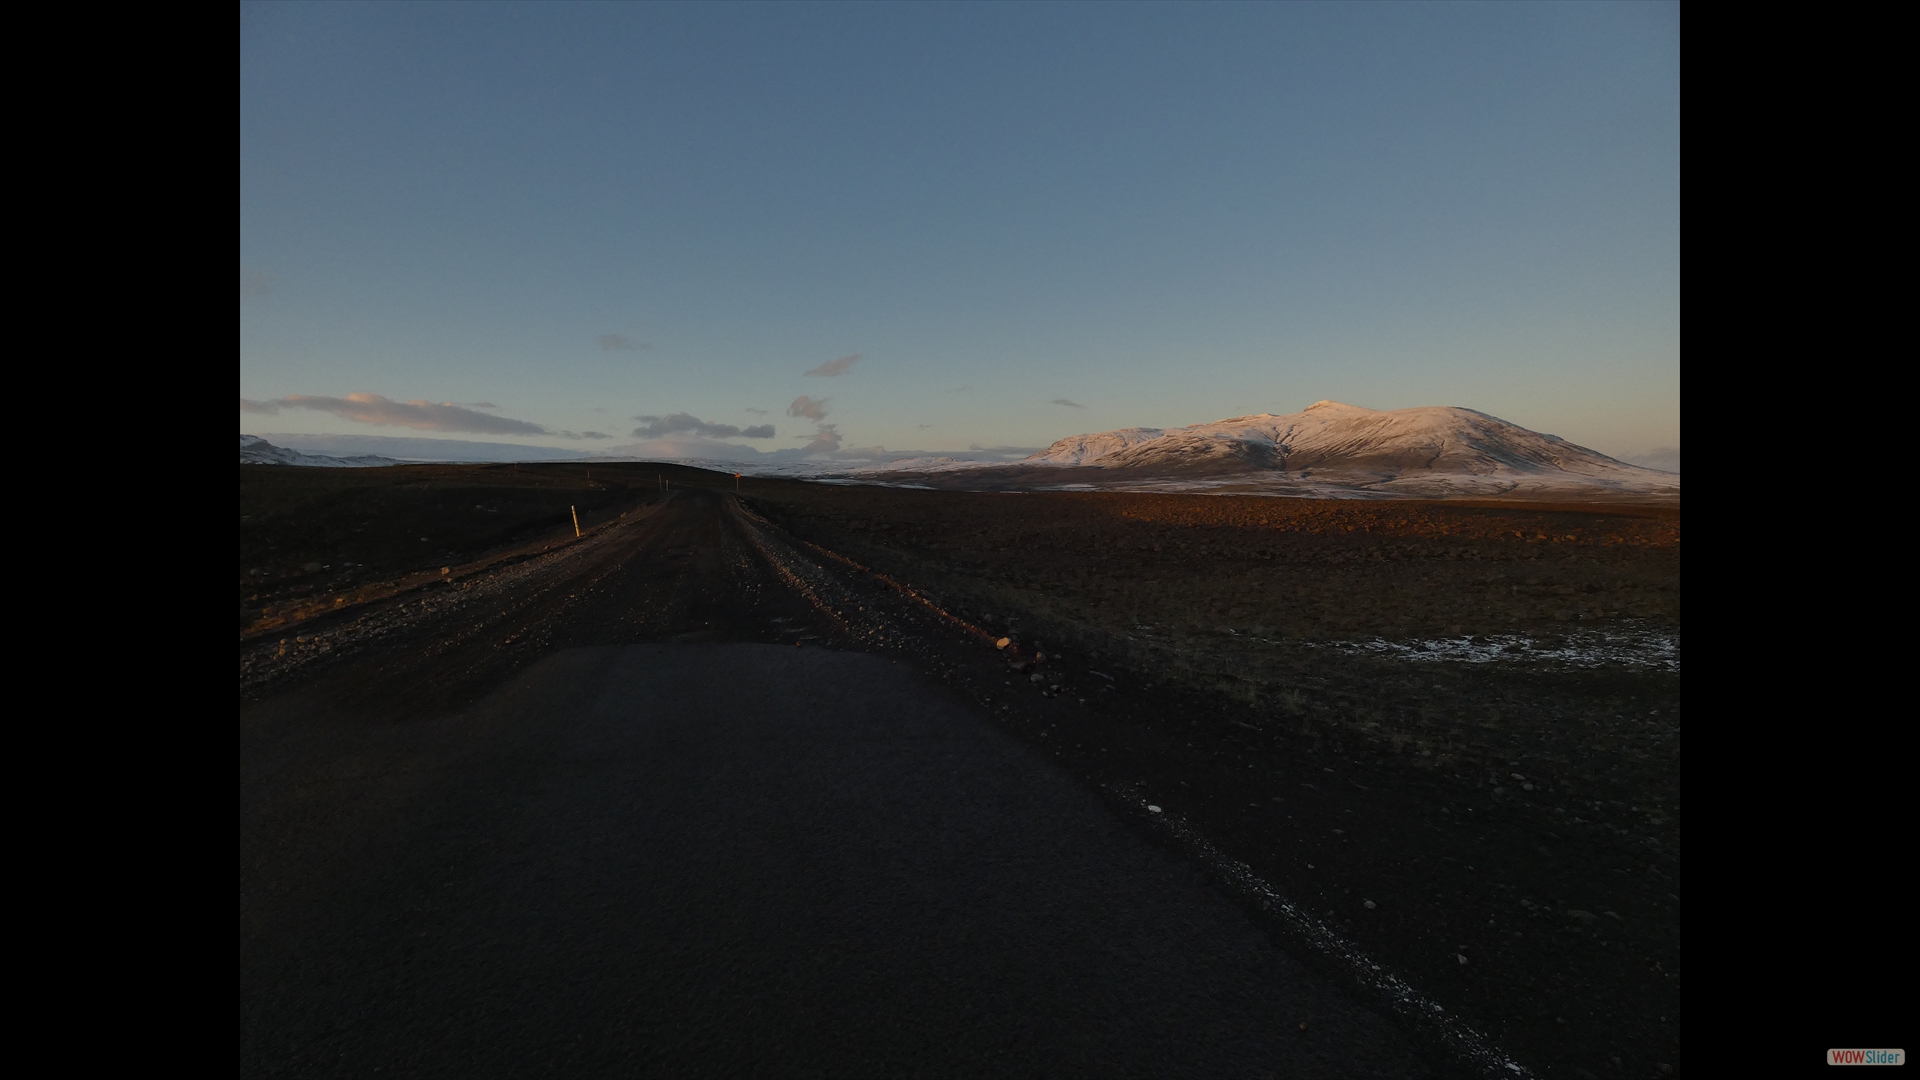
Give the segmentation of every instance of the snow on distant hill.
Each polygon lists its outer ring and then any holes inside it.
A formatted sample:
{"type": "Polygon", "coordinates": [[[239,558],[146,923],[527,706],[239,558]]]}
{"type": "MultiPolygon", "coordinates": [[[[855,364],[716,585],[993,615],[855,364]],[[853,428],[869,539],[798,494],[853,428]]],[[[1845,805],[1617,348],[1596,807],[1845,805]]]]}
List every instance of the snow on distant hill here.
{"type": "MultiPolygon", "coordinates": [[[[1543,498],[1606,495],[1678,497],[1679,475],[1636,466],[1468,408],[1438,407],[1374,410],[1322,400],[1297,414],[1261,414],[1172,429],[1132,428],[1067,437],[1023,461],[1004,466],[972,466],[979,479],[997,487],[1218,491],[1346,497],[1534,496],[1543,498]],[[1048,482],[1048,470],[1058,470],[1058,481],[1048,482]]],[[[951,487],[961,468],[943,477],[922,469],[914,479],[951,487]]]]}
{"type": "MultiPolygon", "coordinates": [[[[684,458],[663,459],[720,471],[846,483],[984,490],[1124,490],[1299,495],[1328,498],[1467,497],[1573,498],[1616,497],[1678,499],[1679,473],[1645,468],[1465,407],[1435,407],[1375,410],[1322,400],[1299,413],[1250,415],[1180,428],[1130,428],[1069,436],[1022,460],[982,460],[972,452],[947,456],[915,453],[886,460],[880,448],[822,459],[743,462],[684,458]]],[[[291,450],[243,434],[242,462],[341,467],[401,464],[399,459],[374,455],[336,457],[291,450]]]]}
{"type": "Polygon", "coordinates": [[[1161,438],[1167,433],[1165,429],[1136,427],[1098,433],[1071,436],[1057,441],[1041,452],[1031,456],[1026,460],[1068,465],[1089,464],[1099,458],[1129,450],[1161,438]]]}
{"type": "Polygon", "coordinates": [[[240,464],[289,465],[315,467],[374,467],[402,464],[396,459],[372,455],[348,457],[335,457],[305,453],[277,446],[259,437],[244,434],[240,436],[240,464]]]}

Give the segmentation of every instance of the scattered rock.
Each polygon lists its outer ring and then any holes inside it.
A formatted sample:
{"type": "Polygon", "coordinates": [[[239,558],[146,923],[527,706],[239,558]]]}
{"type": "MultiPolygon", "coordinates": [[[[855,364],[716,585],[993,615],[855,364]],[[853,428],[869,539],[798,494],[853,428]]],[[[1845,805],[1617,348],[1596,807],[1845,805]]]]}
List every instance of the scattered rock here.
{"type": "Polygon", "coordinates": [[[1592,913],[1587,911],[1576,909],[1569,909],[1567,913],[1569,917],[1578,920],[1584,925],[1590,927],[1596,923],[1598,917],[1592,913]]]}
{"type": "Polygon", "coordinates": [[[1456,959],[1460,965],[1466,965],[1469,963],[1468,959],[1464,954],[1456,953],[1456,959]]]}
{"type": "Polygon", "coordinates": [[[1035,672],[1029,676],[1029,681],[1036,684],[1043,682],[1045,678],[1042,674],[1035,672]]]}
{"type": "Polygon", "coordinates": [[[1009,638],[1003,636],[996,641],[995,644],[996,649],[1004,649],[1011,643],[1009,638]]]}
{"type": "Polygon", "coordinates": [[[1369,910],[1374,910],[1377,906],[1375,902],[1369,899],[1363,901],[1363,906],[1369,910]]]}

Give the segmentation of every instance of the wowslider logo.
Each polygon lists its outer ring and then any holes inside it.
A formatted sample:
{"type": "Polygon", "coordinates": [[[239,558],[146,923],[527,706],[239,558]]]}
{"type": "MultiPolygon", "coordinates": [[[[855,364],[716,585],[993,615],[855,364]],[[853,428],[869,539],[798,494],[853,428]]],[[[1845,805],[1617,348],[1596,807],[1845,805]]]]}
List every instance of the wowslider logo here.
{"type": "Polygon", "coordinates": [[[1828,1065],[1905,1065],[1904,1049],[1828,1049],[1827,1054],[1828,1065]]]}

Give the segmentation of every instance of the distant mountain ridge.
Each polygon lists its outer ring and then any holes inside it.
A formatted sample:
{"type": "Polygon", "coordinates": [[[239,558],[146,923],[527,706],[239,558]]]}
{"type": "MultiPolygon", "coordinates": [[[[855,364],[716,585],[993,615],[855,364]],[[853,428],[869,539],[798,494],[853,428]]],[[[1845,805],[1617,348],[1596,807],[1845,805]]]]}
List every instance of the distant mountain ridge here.
{"type": "MultiPolygon", "coordinates": [[[[1679,474],[1637,466],[1472,409],[1434,406],[1379,411],[1323,399],[1299,413],[1250,415],[1179,428],[1130,428],[1069,436],[1016,464],[921,473],[930,486],[960,486],[972,481],[1004,489],[1060,488],[1217,491],[1345,497],[1679,497],[1679,474]]],[[[896,483],[915,470],[896,467],[896,483]]]]}
{"type": "Polygon", "coordinates": [[[1026,460],[1120,468],[1173,464],[1192,466],[1211,459],[1256,461],[1292,472],[1316,468],[1398,472],[1411,469],[1489,474],[1508,469],[1536,472],[1544,469],[1605,471],[1640,468],[1566,441],[1529,430],[1472,409],[1453,407],[1421,407],[1393,410],[1372,410],[1323,399],[1300,413],[1281,416],[1261,414],[1172,429],[1133,428],[1062,439],[1026,460]]]}
{"type": "Polygon", "coordinates": [[[285,465],[312,467],[377,467],[401,464],[400,460],[374,455],[363,455],[351,457],[338,457],[310,454],[277,446],[257,436],[242,434],[240,438],[240,464],[285,465]]]}

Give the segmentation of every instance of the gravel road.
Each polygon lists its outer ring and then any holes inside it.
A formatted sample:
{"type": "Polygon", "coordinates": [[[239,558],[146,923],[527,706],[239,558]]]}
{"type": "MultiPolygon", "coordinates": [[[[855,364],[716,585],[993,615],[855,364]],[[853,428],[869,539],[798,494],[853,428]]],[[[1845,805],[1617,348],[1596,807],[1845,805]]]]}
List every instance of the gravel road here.
{"type": "Polygon", "coordinates": [[[490,586],[485,580],[332,617],[291,665],[275,643],[242,651],[242,1075],[252,1076],[877,1076],[1427,1076],[1432,1068],[1397,1026],[1282,950],[1192,863],[1140,834],[1075,776],[894,658],[858,649],[860,619],[777,573],[717,493],[691,491],[490,586]]]}

